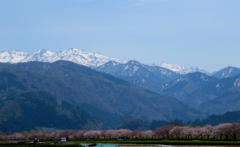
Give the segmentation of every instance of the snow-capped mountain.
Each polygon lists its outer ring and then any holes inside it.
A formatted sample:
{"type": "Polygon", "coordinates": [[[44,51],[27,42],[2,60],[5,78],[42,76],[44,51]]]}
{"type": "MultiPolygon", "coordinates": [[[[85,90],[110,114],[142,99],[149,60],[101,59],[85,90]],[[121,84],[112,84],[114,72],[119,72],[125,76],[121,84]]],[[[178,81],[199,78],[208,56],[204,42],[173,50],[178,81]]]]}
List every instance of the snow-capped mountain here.
{"type": "Polygon", "coordinates": [[[131,60],[125,63],[119,63],[111,61],[98,67],[92,68],[98,71],[104,72],[110,74],[111,74],[117,77],[136,77],[153,79],[162,82],[167,82],[180,76],[179,74],[175,72],[168,69],[156,66],[152,66],[146,65],[134,60],[131,60]]]}
{"type": "MultiPolygon", "coordinates": [[[[29,53],[20,51],[8,51],[0,52],[0,62],[7,63],[15,63],[32,61],[53,62],[57,61],[58,60],[65,60],[69,61],[86,66],[93,68],[96,67],[100,66],[110,61],[114,61],[117,63],[125,63],[128,61],[125,61],[108,57],[97,53],[93,53],[87,52],[83,50],[72,48],[66,50],[55,52],[43,49],[41,49],[33,53],[29,53]]],[[[176,64],[168,63],[162,63],[164,62],[160,63],[148,64],[148,66],[157,66],[163,68],[168,69],[175,72],[179,74],[184,74],[196,72],[201,72],[206,74],[210,74],[203,70],[200,70],[196,67],[187,68],[176,64]]]]}
{"type": "Polygon", "coordinates": [[[198,67],[195,67],[187,68],[176,64],[170,63],[159,62],[159,63],[150,64],[150,65],[155,66],[157,66],[165,68],[171,70],[180,74],[186,74],[190,73],[199,72],[204,73],[209,75],[211,73],[207,73],[209,72],[203,70],[199,70],[198,67]]]}
{"type": "Polygon", "coordinates": [[[96,67],[106,63],[110,61],[115,61],[121,63],[125,63],[126,61],[121,60],[108,57],[95,53],[91,53],[78,49],[70,48],[72,49],[69,49],[57,52],[53,52],[48,50],[42,49],[41,49],[36,52],[30,54],[30,53],[19,51],[10,51],[0,52],[0,62],[9,63],[15,63],[33,61],[52,62],[54,62],[58,60],[65,60],[84,65],[90,67],[96,67]]]}
{"type": "Polygon", "coordinates": [[[133,83],[141,88],[149,90],[154,92],[158,92],[162,87],[162,83],[165,83],[177,78],[178,78],[183,75],[181,75],[175,72],[165,68],[157,66],[152,66],[146,65],[134,60],[131,60],[126,63],[118,63],[113,61],[107,62],[107,63],[97,67],[93,68],[94,69],[98,71],[107,73],[119,78],[126,80],[133,83]]]}
{"type": "Polygon", "coordinates": [[[7,63],[5,62],[12,63],[16,63],[20,62],[26,58],[29,54],[30,53],[19,51],[12,50],[14,51],[10,51],[0,52],[0,62],[2,62],[7,63]]]}

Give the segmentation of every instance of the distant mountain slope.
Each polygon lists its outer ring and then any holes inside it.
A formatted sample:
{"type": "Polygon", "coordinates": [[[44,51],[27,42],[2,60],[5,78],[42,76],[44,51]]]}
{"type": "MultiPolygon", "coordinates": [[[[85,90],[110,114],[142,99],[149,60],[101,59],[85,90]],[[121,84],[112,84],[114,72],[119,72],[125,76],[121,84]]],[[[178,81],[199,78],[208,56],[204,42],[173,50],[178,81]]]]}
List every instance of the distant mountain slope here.
{"type": "Polygon", "coordinates": [[[70,104],[64,101],[61,102],[61,104],[57,104],[57,99],[49,93],[41,91],[36,92],[31,92],[23,93],[16,97],[12,97],[5,100],[0,100],[0,130],[3,132],[20,132],[24,130],[29,131],[38,127],[42,127],[64,129],[89,129],[98,128],[99,122],[90,117],[86,112],[82,111],[70,104]]]}
{"type": "Polygon", "coordinates": [[[73,62],[79,64],[84,65],[90,67],[95,67],[103,64],[109,61],[116,61],[121,63],[125,63],[125,61],[120,60],[111,58],[95,53],[90,53],[79,49],[75,49],[71,48],[72,49],[69,49],[57,52],[53,52],[48,50],[42,49],[38,50],[38,51],[33,53],[29,53],[18,51],[10,51],[0,52],[0,62],[7,63],[15,63],[33,61],[52,62],[54,62],[58,60],[64,60],[73,62]]]}
{"type": "Polygon", "coordinates": [[[210,83],[217,81],[218,81],[218,79],[214,77],[209,76],[203,73],[197,72],[193,73],[191,73],[184,75],[179,78],[173,80],[164,84],[162,84],[162,88],[161,89],[160,88],[158,93],[164,95],[173,96],[181,100],[182,99],[186,96],[203,86],[210,83]]]}
{"type": "Polygon", "coordinates": [[[157,66],[168,69],[177,73],[182,74],[186,74],[190,73],[199,72],[207,74],[211,74],[204,70],[199,70],[198,67],[194,66],[196,67],[187,68],[176,64],[161,62],[163,63],[159,63],[149,64],[152,66],[157,66]]]}
{"type": "Polygon", "coordinates": [[[180,99],[189,94],[195,90],[208,83],[212,82],[217,81],[217,78],[213,77],[211,77],[203,73],[198,72],[186,74],[187,75],[181,75],[174,72],[165,68],[164,68],[157,66],[150,66],[142,64],[139,62],[131,60],[124,64],[123,64],[112,61],[109,62],[105,64],[94,68],[96,70],[104,72],[111,74],[116,77],[118,77],[133,83],[142,88],[145,89],[155,92],[162,95],[166,95],[176,97],[180,99]]]}
{"type": "Polygon", "coordinates": [[[176,73],[172,71],[161,67],[155,66],[149,66],[133,60],[131,60],[124,64],[123,64],[112,61],[109,62],[105,64],[94,68],[95,70],[107,73],[133,83],[140,87],[154,92],[158,92],[162,85],[161,84],[181,76],[181,75],[176,73]]]}
{"type": "Polygon", "coordinates": [[[108,123],[110,118],[108,118],[103,114],[108,114],[107,116],[112,116],[113,124],[119,123],[122,118],[133,117],[154,120],[158,119],[163,120],[182,119],[187,120],[198,117],[203,117],[204,114],[186,105],[175,98],[166,96],[160,96],[154,93],[143,90],[132,84],[107,74],[95,71],[87,67],[66,61],[58,61],[53,63],[36,62],[32,62],[13,64],[0,64],[0,73],[8,73],[12,74],[14,78],[3,76],[2,79],[6,79],[0,85],[3,87],[1,91],[1,99],[6,99],[11,96],[17,96],[17,95],[27,91],[46,91],[56,96],[61,101],[63,100],[80,107],[84,109],[94,116],[104,120],[101,121],[108,123]],[[101,112],[102,116],[95,116],[101,112]],[[14,85],[10,84],[14,83],[14,85]]]}
{"type": "Polygon", "coordinates": [[[183,102],[187,103],[187,104],[195,107],[202,111],[207,112],[211,114],[219,114],[224,113],[228,111],[236,111],[240,110],[240,74],[237,75],[232,77],[226,78],[224,78],[215,82],[208,84],[200,88],[182,99],[183,102]]]}
{"type": "Polygon", "coordinates": [[[235,75],[240,74],[240,68],[234,67],[229,66],[229,67],[224,68],[214,73],[212,76],[216,77],[221,79],[224,78],[235,76],[235,75]]]}

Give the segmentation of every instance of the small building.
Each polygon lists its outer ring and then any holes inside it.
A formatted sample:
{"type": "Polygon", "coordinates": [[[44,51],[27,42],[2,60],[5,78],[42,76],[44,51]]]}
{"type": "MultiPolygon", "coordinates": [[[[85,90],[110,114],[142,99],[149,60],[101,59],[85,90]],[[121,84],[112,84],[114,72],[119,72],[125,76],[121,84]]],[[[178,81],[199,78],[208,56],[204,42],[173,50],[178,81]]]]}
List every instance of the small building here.
{"type": "Polygon", "coordinates": [[[61,138],[60,142],[62,143],[66,143],[66,138],[64,137],[62,138],[61,138]]]}

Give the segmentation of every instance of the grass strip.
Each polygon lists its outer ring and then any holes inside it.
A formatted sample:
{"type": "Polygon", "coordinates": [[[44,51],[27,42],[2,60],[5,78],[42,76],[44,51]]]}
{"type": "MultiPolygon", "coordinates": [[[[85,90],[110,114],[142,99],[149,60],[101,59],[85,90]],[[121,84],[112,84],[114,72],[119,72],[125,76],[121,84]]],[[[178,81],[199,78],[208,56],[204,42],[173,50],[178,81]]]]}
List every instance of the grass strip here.
{"type": "Polygon", "coordinates": [[[76,141],[79,143],[95,143],[118,144],[158,144],[175,145],[240,145],[240,142],[234,141],[169,141],[153,140],[129,140],[113,141],[114,140],[108,141],[100,141],[90,140],[88,141],[76,141]]]}
{"type": "Polygon", "coordinates": [[[7,145],[0,144],[1,147],[80,147],[80,145],[78,144],[53,144],[55,145],[47,144],[33,144],[25,145],[13,144],[15,145],[11,144],[7,145]]]}

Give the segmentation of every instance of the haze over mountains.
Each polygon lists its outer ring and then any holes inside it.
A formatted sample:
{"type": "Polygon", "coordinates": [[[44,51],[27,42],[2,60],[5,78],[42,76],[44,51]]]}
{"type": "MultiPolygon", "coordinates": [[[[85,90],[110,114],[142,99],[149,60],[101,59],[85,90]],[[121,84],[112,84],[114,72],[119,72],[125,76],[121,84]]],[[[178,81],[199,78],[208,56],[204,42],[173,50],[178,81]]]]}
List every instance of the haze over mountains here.
{"type": "MultiPolygon", "coordinates": [[[[137,118],[151,120],[161,120],[170,121],[176,119],[187,121],[192,119],[203,118],[208,114],[222,114],[229,111],[240,111],[240,69],[236,67],[227,67],[211,74],[203,70],[199,70],[197,67],[187,68],[174,64],[166,63],[144,64],[134,60],[126,61],[115,59],[98,54],[90,53],[77,49],[69,49],[64,51],[54,52],[46,50],[40,50],[32,54],[19,51],[6,51],[0,53],[0,76],[2,80],[0,84],[0,106],[1,104],[0,114],[4,119],[0,120],[3,128],[5,124],[10,124],[18,118],[23,118],[20,112],[24,111],[24,104],[30,103],[35,106],[37,102],[33,99],[25,100],[30,95],[35,95],[43,103],[47,103],[52,115],[61,115],[72,124],[69,128],[93,128],[104,129],[117,126],[127,118],[137,118]],[[86,121],[76,126],[76,121],[84,117],[86,121]],[[47,95],[51,99],[56,99],[56,103],[43,98],[47,95]],[[10,109],[13,104],[19,109],[14,110],[10,109]],[[82,112],[72,116],[73,111],[82,112]],[[6,117],[5,112],[11,117],[6,117]],[[18,101],[23,105],[17,105],[18,101]]],[[[66,128],[66,125],[55,124],[60,128],[66,128]]],[[[36,122],[31,128],[39,126],[36,122]]],[[[48,123],[44,127],[50,127],[48,123]]],[[[38,110],[32,109],[33,113],[38,110]]],[[[19,126],[16,130],[24,126],[19,126]]]]}

